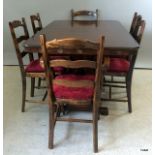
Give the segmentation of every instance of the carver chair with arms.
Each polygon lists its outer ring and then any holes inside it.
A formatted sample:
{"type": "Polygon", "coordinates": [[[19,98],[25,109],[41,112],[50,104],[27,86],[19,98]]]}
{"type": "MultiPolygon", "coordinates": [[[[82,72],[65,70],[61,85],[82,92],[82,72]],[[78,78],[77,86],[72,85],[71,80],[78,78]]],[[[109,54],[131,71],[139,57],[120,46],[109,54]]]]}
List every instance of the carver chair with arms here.
{"type": "MultiPolygon", "coordinates": [[[[28,32],[26,23],[24,18],[21,19],[23,20],[15,20],[11,22],[9,22],[10,31],[12,36],[13,41],[16,53],[19,65],[21,73],[22,83],[22,112],[26,111],[25,110],[25,102],[29,100],[27,100],[26,99],[26,77],[30,77],[31,79],[31,97],[35,96],[34,95],[35,83],[34,84],[35,78],[41,78],[45,77],[44,70],[45,69],[41,67],[39,61],[40,63],[39,59],[34,60],[33,54],[28,52],[21,49],[23,41],[27,40],[29,38],[29,34],[28,32]],[[29,65],[28,63],[25,67],[24,62],[24,58],[27,54],[29,57],[29,65]],[[20,36],[19,34],[20,31],[20,36]]],[[[32,101],[30,99],[29,102],[39,102],[37,101],[32,101]]]]}
{"type": "Polygon", "coordinates": [[[54,136],[54,127],[57,121],[79,122],[84,123],[93,123],[93,140],[94,152],[98,152],[98,112],[100,101],[100,89],[101,73],[104,50],[104,37],[101,37],[100,42],[95,43],[90,41],[73,38],[66,38],[57,40],[53,40],[46,42],[45,34],[40,36],[40,41],[42,49],[41,49],[43,57],[43,61],[40,63],[46,68],[46,77],[48,89],[48,93],[49,115],[49,148],[53,148],[54,144],[53,140],[54,136]],[[68,118],[60,117],[57,113],[62,104],[75,105],[90,105],[92,108],[92,120],[81,119],[73,118],[68,118]],[[50,54],[57,51],[60,51],[67,54],[74,54],[74,56],[81,54],[84,55],[89,53],[93,55],[97,58],[93,61],[86,59],[78,60],[80,59],[72,60],[62,60],[58,59],[54,60],[50,60],[50,54]],[[59,75],[55,77],[53,75],[53,71],[51,67],[61,67],[74,69],[85,68],[91,69],[94,71],[90,74],[86,73],[81,75],[82,74],[75,74],[71,73],[59,75]],[[56,112],[54,112],[54,107],[56,107],[56,112]]]}

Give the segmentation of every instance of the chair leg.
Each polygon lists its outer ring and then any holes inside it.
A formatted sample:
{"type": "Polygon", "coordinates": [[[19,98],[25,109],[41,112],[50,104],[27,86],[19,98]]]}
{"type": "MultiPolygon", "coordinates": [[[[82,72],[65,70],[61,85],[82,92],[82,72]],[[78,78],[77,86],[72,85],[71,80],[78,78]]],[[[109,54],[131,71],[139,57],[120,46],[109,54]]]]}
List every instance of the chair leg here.
{"type": "Polygon", "coordinates": [[[54,123],[55,125],[54,120],[54,109],[53,105],[49,105],[49,138],[48,145],[49,149],[53,149],[54,143],[54,123]]]}
{"type": "Polygon", "coordinates": [[[42,101],[45,101],[46,98],[48,93],[47,90],[46,91],[42,99],[42,101]]]}
{"type": "MultiPolygon", "coordinates": [[[[109,90],[109,99],[112,99],[112,87],[110,85],[109,90]]],[[[114,80],[114,76],[111,76],[111,82],[115,81],[114,80]]]]}
{"type": "Polygon", "coordinates": [[[41,78],[38,78],[38,90],[41,86],[41,78]]]}
{"type": "Polygon", "coordinates": [[[30,96],[33,97],[34,97],[34,93],[35,85],[35,78],[31,78],[31,91],[30,96]]]}
{"type": "Polygon", "coordinates": [[[127,91],[128,105],[128,112],[131,113],[132,112],[132,108],[131,97],[131,81],[129,81],[131,80],[127,81],[127,91]]]}
{"type": "Polygon", "coordinates": [[[109,99],[111,99],[112,93],[112,88],[113,87],[109,86],[109,99]]]}
{"type": "Polygon", "coordinates": [[[94,153],[97,153],[98,151],[98,106],[95,104],[97,104],[96,102],[93,106],[93,141],[94,153]]]}
{"type": "Polygon", "coordinates": [[[24,112],[25,112],[25,107],[26,93],[26,78],[23,78],[22,81],[22,106],[21,111],[24,112]]]}

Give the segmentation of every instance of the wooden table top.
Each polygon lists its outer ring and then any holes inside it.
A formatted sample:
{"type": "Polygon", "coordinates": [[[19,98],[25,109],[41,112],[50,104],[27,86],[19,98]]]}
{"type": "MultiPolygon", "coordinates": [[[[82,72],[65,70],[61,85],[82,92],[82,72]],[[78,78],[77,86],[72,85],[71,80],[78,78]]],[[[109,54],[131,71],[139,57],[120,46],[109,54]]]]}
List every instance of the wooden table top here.
{"type": "Polygon", "coordinates": [[[27,49],[36,48],[40,48],[39,39],[39,35],[41,34],[45,34],[47,39],[47,40],[58,39],[68,37],[76,37],[80,39],[87,39],[93,41],[98,41],[101,35],[105,36],[105,42],[104,46],[106,50],[123,50],[134,51],[138,49],[139,45],[129,33],[121,24],[120,22],[113,20],[106,20],[98,21],[98,24],[82,24],[82,25],[77,23],[73,24],[68,20],[58,20],[49,24],[36,34],[25,42],[24,43],[24,47],[27,49]]]}

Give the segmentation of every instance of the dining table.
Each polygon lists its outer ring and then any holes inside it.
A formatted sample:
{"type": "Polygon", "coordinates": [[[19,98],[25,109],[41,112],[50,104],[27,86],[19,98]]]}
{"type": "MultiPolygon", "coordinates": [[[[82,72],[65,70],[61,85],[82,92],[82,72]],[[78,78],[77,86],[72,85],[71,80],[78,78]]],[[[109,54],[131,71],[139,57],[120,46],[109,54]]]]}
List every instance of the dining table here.
{"type": "MultiPolygon", "coordinates": [[[[110,56],[126,55],[131,55],[132,59],[130,63],[129,75],[132,79],[132,76],[133,70],[137,55],[139,47],[139,45],[124,26],[118,21],[116,20],[100,20],[97,22],[92,23],[86,22],[80,23],[76,22],[74,23],[69,20],[55,20],[50,23],[41,30],[27,40],[23,43],[23,46],[26,52],[34,53],[35,52],[41,52],[41,47],[39,41],[39,37],[41,34],[45,34],[47,42],[53,39],[60,39],[64,38],[73,37],[81,39],[84,39],[96,42],[99,40],[100,36],[104,36],[105,37],[104,48],[104,55],[109,57],[110,56]]],[[[74,55],[74,53],[65,53],[62,49],[50,54],[57,55],[74,55]]],[[[107,109],[102,108],[103,112],[107,113],[107,109]]],[[[82,55],[82,54],[81,50],[78,54],[76,51],[76,54],[82,55]]],[[[93,53],[89,52],[91,53],[87,53],[87,55],[93,55],[93,53]]]]}

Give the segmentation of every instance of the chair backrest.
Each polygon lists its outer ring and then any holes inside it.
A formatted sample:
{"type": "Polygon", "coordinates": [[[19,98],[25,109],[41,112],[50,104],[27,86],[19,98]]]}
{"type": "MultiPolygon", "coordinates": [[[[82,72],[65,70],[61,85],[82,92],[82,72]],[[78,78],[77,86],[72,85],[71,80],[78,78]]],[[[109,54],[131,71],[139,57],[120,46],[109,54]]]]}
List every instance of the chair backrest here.
{"type": "Polygon", "coordinates": [[[136,41],[140,44],[144,30],[145,26],[145,22],[146,21],[142,20],[142,16],[140,14],[139,16],[137,12],[135,12],[133,18],[132,23],[130,29],[130,33],[136,41]]]}
{"type": "Polygon", "coordinates": [[[98,20],[98,9],[96,9],[96,11],[83,10],[75,11],[72,9],[71,12],[71,19],[73,23],[74,21],[81,22],[88,21],[97,22],[98,20]]]}
{"type": "Polygon", "coordinates": [[[130,34],[133,34],[134,31],[137,23],[138,14],[139,13],[135,12],[133,17],[130,29],[130,34]]]}
{"type": "Polygon", "coordinates": [[[132,35],[135,40],[140,44],[141,42],[142,37],[144,32],[145,26],[145,21],[141,19],[141,16],[137,21],[137,23],[134,31],[132,35]]]}
{"type": "Polygon", "coordinates": [[[20,47],[20,43],[21,43],[29,38],[29,35],[26,23],[24,18],[23,17],[21,21],[19,20],[15,20],[11,22],[9,22],[10,31],[11,33],[14,45],[17,57],[20,67],[22,70],[23,72],[24,70],[22,57],[23,58],[27,53],[23,51],[21,51],[20,47]],[[20,35],[19,33],[20,31],[20,35]]]}
{"type": "Polygon", "coordinates": [[[32,15],[30,16],[32,27],[34,34],[42,29],[42,24],[41,19],[39,13],[35,14],[37,15],[32,15]]]}
{"type": "Polygon", "coordinates": [[[46,42],[46,40],[45,35],[40,35],[40,39],[41,47],[42,54],[45,68],[46,68],[46,74],[47,82],[49,93],[53,102],[55,101],[54,95],[52,90],[53,74],[51,67],[57,67],[74,68],[78,69],[79,68],[90,68],[95,70],[95,88],[94,99],[96,100],[98,92],[100,88],[101,74],[101,69],[103,60],[104,44],[104,37],[101,37],[100,42],[95,43],[90,41],[73,38],[68,38],[56,40],[57,39],[50,41],[46,42]],[[83,53],[84,56],[89,50],[89,52],[93,52],[96,56],[96,59],[93,61],[87,59],[81,60],[60,60],[58,59],[54,60],[50,60],[50,54],[57,51],[63,51],[63,54],[69,51],[76,55],[76,54],[83,53]]]}

